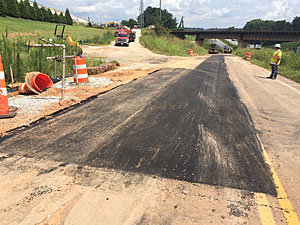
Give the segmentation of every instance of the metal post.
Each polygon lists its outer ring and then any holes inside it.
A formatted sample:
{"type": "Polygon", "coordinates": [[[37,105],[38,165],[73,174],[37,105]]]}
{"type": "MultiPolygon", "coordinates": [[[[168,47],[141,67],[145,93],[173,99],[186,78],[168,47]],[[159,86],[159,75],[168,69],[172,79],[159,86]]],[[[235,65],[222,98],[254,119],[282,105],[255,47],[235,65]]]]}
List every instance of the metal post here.
{"type": "Polygon", "coordinates": [[[75,59],[74,57],[75,68],[75,72],[76,82],[76,86],[80,85],[79,84],[78,79],[77,66],[77,61],[76,54],[74,51],[75,59]]]}
{"type": "Polygon", "coordinates": [[[13,86],[14,84],[14,76],[12,66],[12,64],[10,64],[10,68],[11,82],[13,86]]]}
{"type": "Polygon", "coordinates": [[[57,76],[57,71],[56,60],[54,60],[54,71],[55,79],[57,76]]]}
{"type": "MultiPolygon", "coordinates": [[[[66,57],[66,46],[63,44],[54,44],[42,38],[41,39],[41,40],[46,42],[50,44],[38,44],[28,45],[31,47],[36,47],[49,48],[54,47],[59,48],[63,48],[63,60],[62,58],[63,67],[62,84],[62,93],[61,100],[64,100],[65,90],[65,73],[66,57]]],[[[47,59],[50,59],[54,57],[52,57],[47,57],[47,59]]]]}
{"type": "Polygon", "coordinates": [[[160,21],[162,18],[162,13],[161,4],[161,0],[160,1],[160,21]]]}
{"type": "Polygon", "coordinates": [[[61,45],[63,46],[63,63],[62,61],[63,65],[63,69],[62,82],[62,93],[61,100],[64,100],[65,92],[65,72],[66,56],[66,49],[65,45],[61,45]]]}

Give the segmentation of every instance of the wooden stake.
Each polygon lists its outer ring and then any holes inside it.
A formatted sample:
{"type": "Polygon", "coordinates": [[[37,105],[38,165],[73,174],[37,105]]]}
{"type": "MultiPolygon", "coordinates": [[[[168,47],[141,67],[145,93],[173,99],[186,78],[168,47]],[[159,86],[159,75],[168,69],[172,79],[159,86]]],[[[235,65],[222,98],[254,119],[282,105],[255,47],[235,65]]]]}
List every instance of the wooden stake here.
{"type": "Polygon", "coordinates": [[[12,64],[10,64],[10,68],[11,80],[12,86],[14,83],[14,76],[12,68],[12,64]]]}

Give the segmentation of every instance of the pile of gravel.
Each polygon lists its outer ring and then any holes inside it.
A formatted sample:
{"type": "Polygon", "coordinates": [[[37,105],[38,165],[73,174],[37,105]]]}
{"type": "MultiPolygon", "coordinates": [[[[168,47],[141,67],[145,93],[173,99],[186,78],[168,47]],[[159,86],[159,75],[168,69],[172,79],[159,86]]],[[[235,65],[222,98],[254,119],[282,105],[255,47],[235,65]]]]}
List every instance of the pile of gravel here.
{"type": "MultiPolygon", "coordinates": [[[[89,82],[87,83],[78,84],[81,86],[92,86],[97,88],[101,87],[106,86],[112,83],[112,81],[111,80],[107,78],[93,77],[89,77],[89,82]]],[[[66,88],[71,88],[76,87],[76,83],[75,83],[72,81],[68,81],[64,83],[66,88]]],[[[62,82],[60,82],[56,84],[53,86],[56,88],[62,88],[62,82]]]]}
{"type": "Polygon", "coordinates": [[[51,103],[55,103],[60,101],[60,97],[46,97],[40,98],[42,97],[25,96],[19,95],[20,96],[8,98],[9,104],[11,106],[15,106],[19,108],[18,113],[18,114],[27,115],[35,115],[39,114],[42,110],[42,107],[51,103]]]}

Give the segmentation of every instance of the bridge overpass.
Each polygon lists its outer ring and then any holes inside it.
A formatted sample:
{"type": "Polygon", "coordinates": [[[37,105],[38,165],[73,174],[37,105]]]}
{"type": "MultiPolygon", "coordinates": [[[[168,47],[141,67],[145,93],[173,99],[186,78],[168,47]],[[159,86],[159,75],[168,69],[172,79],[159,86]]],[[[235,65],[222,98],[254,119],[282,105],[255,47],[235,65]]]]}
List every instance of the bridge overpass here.
{"type": "Polygon", "coordinates": [[[248,31],[226,30],[187,30],[183,31],[176,31],[170,32],[174,35],[184,40],[185,35],[189,35],[196,36],[196,44],[203,46],[204,42],[204,39],[238,39],[238,47],[245,48],[247,47],[248,41],[268,41],[285,42],[294,41],[292,42],[300,41],[300,32],[296,31],[289,31],[285,32],[279,31],[248,31]]]}

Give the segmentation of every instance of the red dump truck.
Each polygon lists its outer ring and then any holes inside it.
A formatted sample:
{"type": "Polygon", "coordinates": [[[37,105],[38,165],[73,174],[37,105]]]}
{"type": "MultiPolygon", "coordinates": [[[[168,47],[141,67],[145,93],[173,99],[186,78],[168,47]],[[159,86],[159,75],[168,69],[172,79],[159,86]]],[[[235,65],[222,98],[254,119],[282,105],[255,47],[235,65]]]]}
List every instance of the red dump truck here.
{"type": "Polygon", "coordinates": [[[136,32],[132,31],[132,29],[128,29],[127,31],[129,36],[130,42],[134,42],[136,37],[136,32]]]}
{"type": "Polygon", "coordinates": [[[115,42],[115,46],[122,45],[130,46],[129,45],[130,39],[128,33],[124,32],[118,32],[118,34],[116,36],[115,42]]]}
{"type": "Polygon", "coordinates": [[[117,34],[120,33],[127,33],[129,38],[130,43],[131,42],[134,42],[136,37],[136,33],[127,27],[125,26],[119,26],[114,33],[117,38],[117,34]]]}

